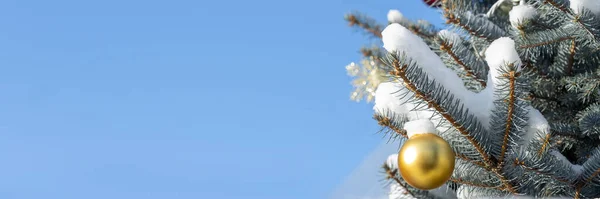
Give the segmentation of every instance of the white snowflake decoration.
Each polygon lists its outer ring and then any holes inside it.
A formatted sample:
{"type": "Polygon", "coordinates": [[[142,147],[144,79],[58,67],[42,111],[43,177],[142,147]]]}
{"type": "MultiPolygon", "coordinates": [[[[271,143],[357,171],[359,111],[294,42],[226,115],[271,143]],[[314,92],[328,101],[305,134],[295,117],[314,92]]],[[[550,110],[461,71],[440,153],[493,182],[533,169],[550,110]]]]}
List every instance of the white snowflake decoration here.
{"type": "Polygon", "coordinates": [[[346,66],[346,69],[349,76],[355,77],[351,84],[356,88],[351,94],[350,98],[355,101],[359,102],[364,98],[368,102],[373,101],[377,87],[381,83],[388,80],[386,76],[386,72],[382,69],[378,67],[373,57],[369,57],[371,58],[366,58],[361,61],[361,66],[353,62],[346,66]]]}

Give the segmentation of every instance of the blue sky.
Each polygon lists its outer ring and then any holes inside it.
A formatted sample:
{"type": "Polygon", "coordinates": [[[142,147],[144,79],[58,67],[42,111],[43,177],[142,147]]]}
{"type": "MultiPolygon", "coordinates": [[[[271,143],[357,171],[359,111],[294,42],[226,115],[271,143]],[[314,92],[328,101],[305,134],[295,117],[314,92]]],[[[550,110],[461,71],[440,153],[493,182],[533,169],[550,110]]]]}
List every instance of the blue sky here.
{"type": "Polygon", "coordinates": [[[255,1],[127,0],[82,1],[70,0],[37,1],[27,0],[5,0],[0,3],[0,158],[0,199],[86,199],[233,198],[261,199],[280,198],[327,198],[382,141],[381,136],[373,134],[379,129],[371,118],[371,104],[351,102],[348,98],[351,87],[343,67],[350,62],[359,60],[358,48],[370,42],[363,35],[347,27],[342,17],[348,11],[361,10],[384,22],[388,9],[400,9],[407,17],[440,20],[438,16],[419,1],[316,0],[294,1],[259,0],[255,1]]]}

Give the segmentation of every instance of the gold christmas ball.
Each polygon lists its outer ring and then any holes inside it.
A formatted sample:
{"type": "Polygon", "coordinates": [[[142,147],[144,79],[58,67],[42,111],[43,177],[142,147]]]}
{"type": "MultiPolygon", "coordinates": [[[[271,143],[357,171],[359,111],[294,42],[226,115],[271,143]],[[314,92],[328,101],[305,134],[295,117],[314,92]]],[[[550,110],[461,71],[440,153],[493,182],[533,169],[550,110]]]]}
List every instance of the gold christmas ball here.
{"type": "Polygon", "coordinates": [[[416,188],[423,190],[430,190],[441,186],[450,178],[453,172],[455,164],[455,153],[447,142],[437,135],[430,133],[426,133],[424,134],[416,134],[409,138],[402,146],[398,154],[398,166],[402,177],[407,183],[416,188]]]}

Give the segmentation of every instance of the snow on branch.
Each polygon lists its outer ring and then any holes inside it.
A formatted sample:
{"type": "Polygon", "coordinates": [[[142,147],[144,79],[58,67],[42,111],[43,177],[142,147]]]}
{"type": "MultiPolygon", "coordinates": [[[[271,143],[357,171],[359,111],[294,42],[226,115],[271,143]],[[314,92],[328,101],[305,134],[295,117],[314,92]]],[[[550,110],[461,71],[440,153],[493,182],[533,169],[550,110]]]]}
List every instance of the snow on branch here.
{"type": "Polygon", "coordinates": [[[532,19],[537,16],[537,11],[533,6],[529,5],[518,5],[513,7],[511,11],[509,12],[510,20],[511,25],[515,28],[519,29],[520,26],[526,24],[526,22],[532,19]]]}
{"type": "Polygon", "coordinates": [[[508,35],[505,31],[487,18],[474,14],[470,11],[457,10],[448,8],[444,8],[444,15],[447,24],[451,24],[458,28],[462,29],[472,36],[484,39],[488,41],[492,41],[500,37],[508,35]]]}
{"type": "Polygon", "coordinates": [[[582,166],[582,170],[580,178],[580,184],[578,188],[577,193],[578,193],[584,196],[587,195],[600,195],[600,148],[597,148],[592,151],[591,156],[582,166]]]}
{"type": "Polygon", "coordinates": [[[596,0],[570,0],[570,7],[576,15],[577,14],[581,14],[581,13],[584,9],[588,10],[594,14],[598,16],[600,16],[600,1],[596,0]]]}
{"type": "MultiPolygon", "coordinates": [[[[435,111],[434,114],[441,115],[442,120],[457,131],[461,135],[467,139],[477,151],[479,155],[479,159],[491,164],[488,154],[488,149],[482,146],[493,146],[494,142],[484,132],[484,127],[479,120],[479,117],[483,118],[490,113],[484,109],[478,104],[481,99],[474,96],[475,94],[469,91],[464,87],[460,78],[450,69],[446,67],[438,56],[433,52],[429,48],[419,37],[413,34],[406,28],[398,24],[390,24],[382,33],[383,36],[384,48],[392,54],[387,64],[393,68],[392,74],[401,81],[405,85],[398,85],[398,90],[410,91],[410,95],[422,101],[429,107],[435,111]]],[[[377,102],[378,95],[377,93],[376,98],[375,110],[380,109],[377,107],[402,107],[403,102],[392,102],[401,104],[399,105],[389,105],[377,102]]],[[[403,109],[399,111],[407,111],[407,109],[403,109]]]]}
{"type": "Polygon", "coordinates": [[[492,42],[488,48],[485,53],[485,58],[490,68],[490,72],[491,76],[494,80],[494,83],[499,83],[497,77],[500,75],[502,75],[499,70],[504,67],[505,64],[513,64],[517,67],[516,70],[520,70],[522,63],[518,54],[515,48],[515,42],[510,38],[506,37],[502,37],[492,42]]]}
{"type": "Polygon", "coordinates": [[[484,62],[477,58],[475,54],[464,44],[462,38],[456,33],[446,30],[442,30],[438,33],[438,37],[436,40],[436,47],[441,51],[440,55],[443,61],[450,67],[454,68],[465,81],[465,85],[469,87],[470,89],[478,91],[486,86],[487,72],[487,67],[484,62]]]}
{"type": "Polygon", "coordinates": [[[388,20],[388,23],[393,24],[391,23],[396,23],[408,28],[410,31],[424,39],[427,39],[428,41],[434,37],[437,30],[432,25],[427,22],[421,21],[423,20],[412,21],[404,17],[404,15],[399,11],[394,9],[389,11],[387,16],[388,20]]]}
{"type": "Polygon", "coordinates": [[[397,23],[401,24],[406,22],[406,20],[401,12],[398,10],[392,9],[394,10],[389,10],[388,15],[387,13],[387,18],[389,23],[397,23]]]}
{"type": "Polygon", "coordinates": [[[525,128],[527,124],[528,103],[525,99],[528,95],[529,91],[527,81],[520,72],[522,63],[515,48],[515,43],[511,38],[503,37],[492,42],[485,53],[488,66],[490,67],[489,76],[491,83],[485,90],[492,90],[494,103],[492,113],[491,123],[496,124],[490,127],[490,134],[502,136],[499,148],[495,148],[494,153],[498,158],[500,165],[504,164],[504,159],[508,150],[514,146],[519,145],[525,128]]]}
{"type": "Polygon", "coordinates": [[[428,119],[418,119],[416,120],[410,121],[405,124],[404,127],[407,133],[409,138],[415,135],[420,134],[430,133],[437,134],[437,132],[433,123],[428,119]]]}
{"type": "Polygon", "coordinates": [[[463,94],[469,92],[462,84],[462,80],[451,69],[447,68],[437,54],[430,50],[428,45],[420,38],[404,27],[399,24],[390,24],[382,31],[384,47],[388,52],[399,55],[403,54],[407,57],[419,64],[420,68],[432,79],[443,85],[452,93],[462,98],[463,94]]]}

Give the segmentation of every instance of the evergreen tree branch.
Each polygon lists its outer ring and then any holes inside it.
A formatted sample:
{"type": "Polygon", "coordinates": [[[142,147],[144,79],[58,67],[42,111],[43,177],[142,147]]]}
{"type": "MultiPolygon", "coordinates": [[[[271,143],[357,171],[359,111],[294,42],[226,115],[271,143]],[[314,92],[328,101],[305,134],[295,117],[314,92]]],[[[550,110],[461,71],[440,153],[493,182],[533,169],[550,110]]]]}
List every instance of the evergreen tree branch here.
{"type": "Polygon", "coordinates": [[[540,156],[547,151],[550,145],[550,142],[551,134],[546,134],[541,142],[542,143],[541,146],[537,152],[537,155],[540,156]]]}
{"type": "Polygon", "coordinates": [[[365,47],[361,48],[360,51],[364,58],[365,57],[373,57],[373,59],[376,63],[376,65],[380,66],[384,66],[385,64],[381,61],[385,55],[381,49],[380,47],[374,46],[369,48],[365,47]]]}
{"type": "Polygon", "coordinates": [[[538,95],[532,92],[532,93],[529,94],[530,99],[540,99],[550,101],[556,101],[558,100],[548,96],[544,96],[538,95]]]}
{"type": "Polygon", "coordinates": [[[530,149],[520,148],[513,151],[510,158],[512,164],[507,165],[505,168],[509,175],[514,177],[514,183],[519,185],[519,189],[525,194],[537,194],[543,196],[556,196],[573,195],[577,176],[576,172],[572,168],[570,163],[566,163],[553,154],[558,151],[547,151],[540,155],[539,156],[537,151],[533,151],[530,149]],[[540,186],[541,184],[545,184],[545,186],[540,186]]]}
{"type": "Polygon", "coordinates": [[[555,122],[549,124],[552,130],[552,134],[553,136],[557,135],[564,136],[572,137],[576,139],[580,134],[580,130],[577,124],[576,123],[566,122],[555,122]]]}
{"type": "Polygon", "coordinates": [[[570,66],[569,64],[570,50],[569,50],[571,46],[570,43],[575,40],[570,40],[572,41],[567,41],[558,43],[557,48],[556,46],[557,52],[556,54],[553,58],[553,63],[549,65],[546,69],[546,74],[547,76],[555,78],[562,77],[569,75],[567,71],[571,68],[572,68],[572,62],[570,66]]]}
{"type": "Polygon", "coordinates": [[[507,192],[502,190],[486,188],[472,186],[464,184],[458,188],[457,193],[457,194],[462,196],[462,198],[509,198],[510,193],[507,192]]]}
{"type": "Polygon", "coordinates": [[[500,37],[507,35],[505,31],[487,18],[483,17],[478,17],[482,14],[487,12],[488,8],[475,3],[471,0],[442,0],[442,9],[443,15],[446,19],[446,24],[451,24],[465,31],[474,37],[480,38],[490,42],[500,37]],[[473,28],[478,27],[480,28],[473,28]]]}
{"type": "Polygon", "coordinates": [[[466,181],[462,179],[458,178],[450,178],[450,181],[460,184],[465,185],[476,187],[489,189],[504,190],[504,188],[495,186],[491,186],[482,184],[480,184],[473,182],[466,181]]]}
{"type": "Polygon", "coordinates": [[[456,157],[462,160],[470,163],[487,169],[485,163],[484,163],[480,161],[473,160],[462,154],[458,153],[456,153],[456,157]]]}
{"type": "Polygon", "coordinates": [[[575,54],[576,44],[575,40],[571,40],[571,47],[569,49],[569,54],[567,64],[567,68],[566,73],[570,75],[572,74],[573,67],[574,63],[575,54]]]}
{"type": "Polygon", "coordinates": [[[598,90],[600,86],[600,80],[597,74],[591,73],[581,73],[574,76],[562,77],[561,82],[568,93],[575,94],[578,99],[574,101],[578,101],[583,104],[587,104],[594,101],[594,98],[598,97],[598,90]]]}
{"type": "MultiPolygon", "coordinates": [[[[580,184],[587,184],[593,180],[595,178],[599,177],[600,173],[600,148],[595,148],[590,155],[590,158],[582,165],[583,167],[583,172],[581,176],[584,182],[580,184]]],[[[599,179],[596,180],[600,180],[600,177],[599,179]]]]}
{"type": "Polygon", "coordinates": [[[553,135],[552,137],[552,141],[553,141],[551,145],[554,148],[560,149],[561,151],[565,151],[573,149],[575,146],[582,143],[577,137],[561,135],[553,135]]]}
{"type": "Polygon", "coordinates": [[[519,166],[524,169],[530,172],[536,173],[538,175],[544,175],[550,177],[555,180],[558,181],[565,183],[570,183],[572,182],[568,179],[563,179],[556,177],[552,175],[548,175],[547,173],[542,170],[544,169],[537,168],[533,168],[535,167],[526,164],[525,161],[519,160],[517,157],[513,162],[514,166],[519,166]]]}
{"type": "Polygon", "coordinates": [[[581,133],[583,136],[600,138],[600,104],[594,104],[590,106],[578,113],[577,116],[579,123],[579,128],[581,129],[581,133]]]}
{"type": "Polygon", "coordinates": [[[504,185],[505,191],[506,191],[515,195],[519,193],[517,191],[515,188],[511,183],[505,176],[504,174],[500,173],[499,169],[493,168],[492,171],[499,179],[500,177],[500,179],[504,185]]]}
{"type": "MultiPolygon", "coordinates": [[[[376,113],[373,117],[378,123],[381,126],[395,133],[395,136],[393,135],[389,136],[391,137],[399,137],[408,138],[407,131],[402,128],[403,124],[407,121],[404,119],[397,119],[397,117],[392,118],[392,117],[385,116],[382,114],[376,113]]],[[[455,156],[456,154],[456,159],[457,158],[470,163],[487,169],[485,164],[483,162],[471,159],[459,151],[456,151],[455,156]]],[[[390,114],[385,114],[388,115],[392,115],[390,114]]]]}
{"type": "Polygon", "coordinates": [[[583,197],[587,198],[590,197],[600,197],[600,148],[595,148],[590,155],[589,159],[582,165],[583,169],[582,174],[581,172],[580,180],[577,185],[576,194],[576,198],[583,197]]]}
{"type": "MultiPolygon", "coordinates": [[[[543,21],[535,20],[531,20],[530,23],[533,26],[538,27],[542,29],[549,30],[547,29],[552,29],[552,27],[547,24],[542,22],[543,21]]],[[[525,30],[528,28],[526,27],[521,27],[526,25],[523,24],[521,25],[519,25],[519,30],[523,29],[525,30]]]]}
{"type": "MultiPolygon", "coordinates": [[[[559,90],[563,87],[555,80],[557,79],[547,78],[538,75],[531,78],[533,80],[530,80],[531,88],[529,97],[530,97],[532,101],[539,100],[558,102],[558,98],[557,100],[555,96],[559,95],[559,90]]],[[[532,72],[528,74],[533,74],[532,72]]]]}
{"type": "Polygon", "coordinates": [[[397,168],[394,168],[390,167],[386,162],[382,167],[386,175],[386,179],[391,180],[392,180],[400,186],[406,191],[405,195],[406,194],[414,198],[434,199],[439,198],[427,191],[417,189],[411,186],[403,179],[399,173],[397,168]]]}
{"type": "Polygon", "coordinates": [[[506,35],[507,33],[499,27],[490,21],[486,19],[481,17],[477,17],[471,14],[467,13],[455,12],[449,9],[444,9],[444,17],[446,17],[446,23],[454,25],[464,30],[472,36],[484,39],[489,42],[506,35]],[[484,28],[472,28],[474,27],[486,27],[484,28]]]}
{"type": "Polygon", "coordinates": [[[582,32],[577,36],[582,39],[581,41],[587,44],[598,44],[597,38],[600,36],[600,30],[595,27],[600,27],[600,23],[597,17],[587,9],[583,9],[578,15],[570,15],[569,18],[576,26],[567,26],[567,28],[573,27],[575,33],[582,32]],[[576,31],[578,30],[584,30],[582,31],[576,31]]]}
{"type": "Polygon", "coordinates": [[[545,46],[558,43],[563,41],[570,40],[574,39],[575,38],[568,36],[564,36],[566,37],[562,37],[551,40],[542,41],[534,43],[527,44],[523,44],[518,47],[521,49],[533,48],[538,47],[545,46]]]}
{"type": "MultiPolygon", "coordinates": [[[[458,51],[455,46],[449,42],[444,38],[445,39],[440,39],[438,43],[439,45],[439,49],[443,52],[447,54],[463,71],[465,71],[466,76],[472,78],[477,82],[483,87],[487,86],[486,85],[486,82],[482,76],[484,75],[477,75],[473,72],[473,68],[469,66],[464,62],[462,60],[459,56],[455,51],[458,51]]],[[[471,57],[464,55],[467,54],[463,51],[459,51],[461,54],[463,58],[469,58],[471,57]]],[[[476,62],[476,61],[474,57],[471,59],[468,60],[472,62],[476,62]]]]}
{"type": "Polygon", "coordinates": [[[377,121],[379,125],[389,129],[394,132],[395,132],[396,135],[406,138],[408,138],[407,131],[402,128],[403,124],[407,121],[389,117],[377,113],[372,117],[377,121]]]}
{"type": "Polygon", "coordinates": [[[542,30],[533,32],[523,35],[515,35],[515,42],[517,46],[517,50],[525,56],[525,60],[530,60],[536,65],[546,64],[544,63],[538,63],[541,61],[546,61],[547,58],[551,58],[554,53],[554,49],[556,49],[556,45],[564,41],[575,39],[566,29],[561,27],[561,28],[552,29],[548,30],[542,30]]]}
{"type": "Polygon", "coordinates": [[[409,30],[413,33],[424,39],[425,41],[433,39],[435,36],[435,34],[434,34],[429,31],[423,30],[424,29],[414,24],[410,24],[407,28],[409,30]]]}
{"type": "MultiPolygon", "coordinates": [[[[364,15],[357,13],[346,14],[345,19],[349,24],[349,26],[354,27],[358,27],[364,30],[374,36],[378,38],[382,38],[381,32],[382,30],[382,26],[378,24],[375,20],[364,15]]],[[[422,38],[426,41],[432,40],[435,36],[436,29],[432,27],[428,27],[417,24],[411,21],[406,20],[406,22],[401,24],[403,25],[412,32],[422,38]]]]}
{"type": "Polygon", "coordinates": [[[561,179],[554,177],[556,176],[548,175],[542,169],[519,163],[510,165],[519,171],[512,174],[519,174],[516,184],[518,184],[518,189],[524,194],[531,195],[535,195],[542,198],[551,197],[562,197],[572,195],[574,195],[574,191],[575,187],[571,181],[565,179],[561,179]]]}
{"type": "Polygon", "coordinates": [[[450,180],[460,184],[464,184],[476,187],[487,188],[501,190],[507,190],[503,183],[501,179],[492,171],[488,168],[473,164],[468,161],[464,161],[461,159],[457,159],[454,171],[450,180]]]}
{"type": "MultiPolygon", "coordinates": [[[[484,146],[491,147],[495,146],[493,141],[481,136],[487,136],[481,132],[482,129],[481,124],[472,116],[465,118],[466,113],[462,111],[464,105],[460,104],[460,101],[454,100],[454,97],[434,81],[429,81],[424,73],[412,62],[405,57],[403,59],[406,64],[401,64],[399,58],[392,54],[388,56],[387,65],[394,69],[389,73],[401,79],[407,89],[413,92],[416,97],[424,101],[452,126],[475,148],[479,156],[487,167],[500,179],[505,186],[507,191],[512,193],[516,193],[516,191],[507,179],[496,169],[492,168],[495,164],[490,158],[488,154],[481,144],[481,140],[485,139],[489,142],[484,146]],[[429,95],[436,94],[440,96],[448,96],[440,99],[429,95]],[[451,107],[461,107],[459,108],[449,108],[451,107]],[[471,123],[470,125],[464,125],[471,123]]],[[[486,149],[489,151],[492,149],[486,149]]]]}
{"type": "Polygon", "coordinates": [[[569,7],[569,1],[561,0],[544,0],[543,3],[549,5],[554,8],[561,11],[566,14],[571,15],[572,15],[572,13],[569,7]]]}
{"type": "Polygon", "coordinates": [[[490,134],[502,135],[501,144],[497,155],[498,169],[502,168],[505,163],[505,157],[509,149],[519,145],[518,141],[524,133],[525,130],[528,123],[527,115],[529,111],[528,108],[529,103],[524,99],[528,96],[529,92],[527,77],[523,77],[523,75],[512,62],[502,66],[497,72],[499,73],[495,84],[494,93],[494,107],[490,123],[495,124],[490,127],[490,134]]]}
{"type": "Polygon", "coordinates": [[[441,5],[442,5],[441,9],[444,10],[464,11],[468,11],[474,14],[475,15],[484,14],[488,12],[492,4],[493,4],[498,0],[476,0],[479,2],[474,4],[473,0],[442,0],[441,5]],[[484,2],[487,1],[489,2],[484,2]]]}
{"type": "Polygon", "coordinates": [[[381,33],[382,29],[381,30],[381,25],[378,25],[374,20],[370,18],[356,13],[357,14],[348,14],[345,16],[345,20],[349,22],[349,26],[355,27],[359,27],[366,31],[370,33],[374,36],[378,38],[382,37],[381,33]]]}
{"type": "MultiPolygon", "coordinates": [[[[391,65],[394,69],[394,71],[389,72],[393,75],[402,79],[405,84],[406,88],[413,92],[416,97],[428,103],[428,105],[434,109],[467,139],[476,149],[486,165],[491,165],[493,164],[491,160],[486,152],[479,142],[469,133],[465,127],[458,122],[454,117],[449,114],[447,109],[443,107],[437,102],[429,97],[419,89],[412,79],[408,77],[407,70],[409,70],[409,64],[401,65],[397,57],[394,56],[391,65]]],[[[423,86],[427,86],[434,87],[435,83],[436,82],[432,82],[434,85],[420,85],[423,86]]],[[[421,76],[420,71],[416,73],[410,73],[416,75],[421,76]]]]}
{"type": "Polygon", "coordinates": [[[516,89],[515,83],[516,79],[515,77],[517,73],[515,71],[511,71],[507,74],[503,74],[503,76],[507,77],[509,82],[509,87],[508,100],[507,104],[508,106],[507,110],[505,127],[502,145],[500,155],[498,160],[500,164],[500,168],[503,163],[504,157],[506,152],[508,148],[508,143],[511,132],[515,108],[515,98],[516,100],[515,91],[515,87],[516,89]]]}
{"type": "Polygon", "coordinates": [[[398,185],[405,189],[406,191],[404,194],[408,195],[414,198],[416,198],[416,196],[408,190],[409,190],[410,185],[409,185],[401,179],[397,178],[398,174],[397,173],[397,169],[392,169],[388,164],[384,164],[382,168],[383,168],[386,175],[386,179],[395,181],[398,185]]]}

